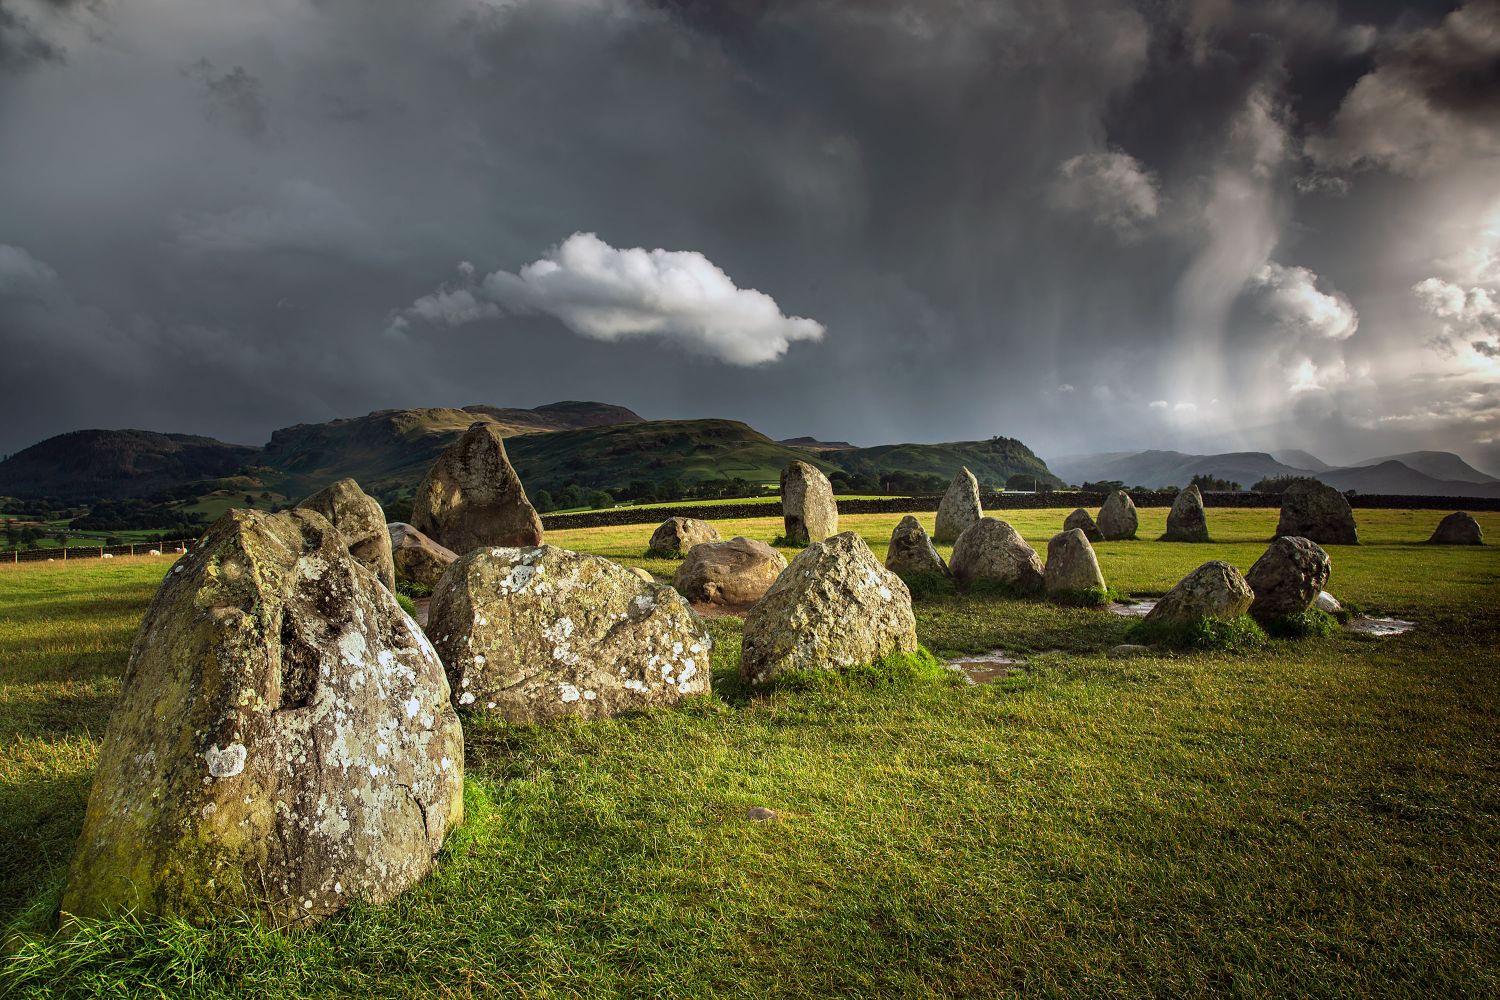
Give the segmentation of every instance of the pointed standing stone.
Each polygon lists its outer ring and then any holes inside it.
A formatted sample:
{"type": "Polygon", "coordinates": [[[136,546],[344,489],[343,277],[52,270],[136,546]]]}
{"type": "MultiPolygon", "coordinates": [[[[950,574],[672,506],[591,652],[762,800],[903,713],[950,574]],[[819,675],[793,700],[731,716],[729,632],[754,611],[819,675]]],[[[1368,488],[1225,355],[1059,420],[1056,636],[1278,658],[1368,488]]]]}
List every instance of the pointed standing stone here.
{"type": "Polygon", "coordinates": [[[1331,562],[1326,552],[1314,542],[1301,537],[1285,536],[1275,540],[1251,567],[1246,579],[1254,593],[1254,600],[1249,610],[1251,615],[1262,621],[1306,611],[1315,601],[1328,581],[1331,570],[1331,562]]]}
{"type": "Polygon", "coordinates": [[[1093,517],[1086,509],[1077,508],[1064,520],[1063,531],[1079,529],[1091,543],[1103,541],[1104,537],[1095,522],[1093,517]]]}
{"type": "Polygon", "coordinates": [[[1179,491],[1168,514],[1166,532],[1162,537],[1162,541],[1204,542],[1209,540],[1205,510],[1200,490],[1195,484],[1179,491]]]}
{"type": "Polygon", "coordinates": [[[416,492],[412,525],[439,543],[462,556],[481,546],[536,546],[542,542],[542,524],[510,462],[505,449],[501,430],[493,423],[478,422],[442,453],[416,492]]]}
{"type": "Polygon", "coordinates": [[[383,510],[378,502],[363,492],[355,480],[345,478],[301,501],[298,508],[313,510],[324,516],[345,538],[350,553],[356,561],[370,569],[388,589],[395,590],[395,581],[392,545],[383,510]]]}
{"type": "Polygon", "coordinates": [[[1132,499],[1124,490],[1114,490],[1102,506],[1097,524],[1104,540],[1111,541],[1135,539],[1138,528],[1138,514],[1132,499]]]}
{"type": "Polygon", "coordinates": [[[1083,531],[1076,528],[1059,533],[1049,540],[1044,575],[1046,593],[1051,594],[1079,594],[1107,589],[1094,551],[1083,531]]]}
{"type": "Polygon", "coordinates": [[[1484,545],[1482,528],[1472,516],[1464,512],[1455,512],[1444,517],[1429,540],[1429,544],[1440,545],[1484,545]]]}
{"type": "Polygon", "coordinates": [[[904,579],[933,575],[944,577],[949,576],[949,568],[936,549],[917,518],[907,514],[893,531],[888,547],[885,562],[886,568],[904,579]]]}
{"type": "Polygon", "coordinates": [[[962,467],[954,476],[939,505],[935,523],[934,540],[941,544],[953,544],[963,532],[983,516],[979,485],[976,478],[967,467],[962,467]]]}
{"type": "Polygon", "coordinates": [[[831,485],[826,476],[812,464],[798,460],[790,463],[782,473],[780,482],[784,521],[784,537],[793,544],[805,544],[822,541],[838,532],[838,512],[831,485]]]}

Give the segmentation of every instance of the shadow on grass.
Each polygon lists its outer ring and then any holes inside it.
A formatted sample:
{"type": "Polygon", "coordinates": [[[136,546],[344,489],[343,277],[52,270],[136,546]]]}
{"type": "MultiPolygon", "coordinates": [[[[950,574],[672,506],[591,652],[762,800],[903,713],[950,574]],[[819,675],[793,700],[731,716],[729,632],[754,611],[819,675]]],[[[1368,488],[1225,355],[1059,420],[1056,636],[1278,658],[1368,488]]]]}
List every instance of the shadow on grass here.
{"type": "Polygon", "coordinates": [[[52,778],[32,778],[0,784],[0,927],[9,926],[42,896],[56,891],[70,861],[82,825],[92,774],[52,778]]]}

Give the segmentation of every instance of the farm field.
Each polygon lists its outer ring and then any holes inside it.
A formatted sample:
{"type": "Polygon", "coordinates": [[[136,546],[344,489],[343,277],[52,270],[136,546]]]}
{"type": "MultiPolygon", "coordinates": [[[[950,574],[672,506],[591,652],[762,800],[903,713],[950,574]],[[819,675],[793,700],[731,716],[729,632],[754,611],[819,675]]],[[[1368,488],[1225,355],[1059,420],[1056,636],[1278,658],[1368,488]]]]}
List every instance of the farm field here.
{"type": "MultiPolygon", "coordinates": [[[[671,709],[591,723],[513,726],[467,717],[466,823],[450,840],[434,876],[387,907],[361,906],[308,931],[281,933],[233,920],[212,930],[117,920],[61,941],[47,936],[130,641],[168,559],[0,566],[0,924],[0,996],[568,996],[1093,995],[1496,995],[1500,990],[1500,537],[1500,514],[1476,515],[1492,544],[1479,549],[1422,546],[1443,512],[1359,510],[1362,546],[1332,546],[1331,593],[1362,610],[1417,621],[1411,635],[1274,641],[1255,653],[1106,658],[1132,623],[1108,612],[992,598],[947,597],[916,604],[920,640],[941,657],[1001,649],[1025,659],[1025,670],[993,685],[842,685],[750,698],[737,683],[739,620],[713,619],[715,695],[671,709]],[[750,806],[774,808],[776,823],[747,821],[750,806]]],[[[1109,585],[1131,596],[1158,596],[1205,559],[1224,558],[1247,570],[1271,537],[1276,511],[1209,509],[1211,544],[1158,543],[1167,511],[1141,509],[1141,540],[1096,545],[1109,585]]],[[[607,556],[670,579],[675,561],[643,558],[652,525],[549,531],[548,543],[607,556]]],[[[1002,512],[1040,552],[1068,510],[1002,512]]],[[[881,556],[898,513],[843,516],[881,556]]],[[[723,536],[777,537],[779,517],[714,522],[723,536]]]]}

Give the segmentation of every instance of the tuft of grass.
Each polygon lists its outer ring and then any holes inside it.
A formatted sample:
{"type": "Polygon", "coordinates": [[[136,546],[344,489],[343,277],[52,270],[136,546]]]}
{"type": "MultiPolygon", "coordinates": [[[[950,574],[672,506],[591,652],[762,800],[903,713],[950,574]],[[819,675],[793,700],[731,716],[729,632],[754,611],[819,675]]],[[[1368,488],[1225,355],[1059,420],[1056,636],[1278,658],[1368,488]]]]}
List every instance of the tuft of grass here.
{"type": "Polygon", "coordinates": [[[686,552],[671,549],[659,548],[647,548],[640,558],[649,559],[659,559],[679,561],[685,559],[686,552]]]}
{"type": "Polygon", "coordinates": [[[1115,602],[1123,596],[1119,592],[1107,587],[1091,588],[1079,591],[1055,591],[1047,594],[1047,599],[1053,603],[1073,607],[1094,608],[1103,607],[1115,602]]]}
{"type": "Polygon", "coordinates": [[[954,596],[957,592],[957,584],[951,577],[938,573],[921,573],[901,577],[914,601],[928,600],[954,596]]]}
{"type": "Polygon", "coordinates": [[[980,598],[996,598],[1014,601],[1042,601],[1046,596],[1042,587],[1030,588],[1023,587],[1008,581],[981,579],[959,586],[963,593],[971,597],[980,598]]]}
{"type": "Polygon", "coordinates": [[[396,589],[397,595],[403,595],[409,598],[418,599],[430,597],[433,591],[432,586],[428,584],[404,579],[397,579],[396,589]]]}
{"type": "Polygon", "coordinates": [[[1204,618],[1184,623],[1170,623],[1142,621],[1129,631],[1128,642],[1203,652],[1219,652],[1240,653],[1255,650],[1266,642],[1267,636],[1259,624],[1246,614],[1232,619],[1204,618]]]}
{"type": "Polygon", "coordinates": [[[1159,536],[1158,541],[1181,543],[1211,543],[1213,540],[1207,533],[1166,532],[1159,536]]]}
{"type": "Polygon", "coordinates": [[[852,691],[935,683],[961,686],[964,680],[949,669],[926,648],[921,646],[913,653],[891,653],[871,663],[830,670],[811,670],[785,675],[757,689],[766,692],[805,692],[852,691]]]}
{"type": "Polygon", "coordinates": [[[777,535],[771,542],[772,547],[781,548],[804,549],[811,545],[810,541],[798,540],[794,540],[784,535],[777,535]]]}
{"type": "Polygon", "coordinates": [[[409,615],[415,617],[416,613],[416,605],[412,598],[406,594],[398,591],[395,596],[400,607],[409,615]]]}
{"type": "Polygon", "coordinates": [[[1300,613],[1275,617],[1261,623],[1266,634],[1272,638],[1285,639],[1294,639],[1310,637],[1326,637],[1338,634],[1341,628],[1341,622],[1333,615],[1314,608],[1309,608],[1300,613]]]}

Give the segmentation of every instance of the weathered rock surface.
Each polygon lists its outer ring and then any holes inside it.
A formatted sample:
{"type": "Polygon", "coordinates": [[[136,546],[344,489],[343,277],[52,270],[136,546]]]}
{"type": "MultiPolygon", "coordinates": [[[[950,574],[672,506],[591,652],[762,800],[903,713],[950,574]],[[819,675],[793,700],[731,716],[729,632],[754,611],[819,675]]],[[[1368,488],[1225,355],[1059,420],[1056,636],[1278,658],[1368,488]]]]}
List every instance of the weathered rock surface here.
{"type": "Polygon", "coordinates": [[[1138,528],[1138,513],[1131,497],[1124,490],[1114,490],[1106,500],[1101,509],[1097,523],[1104,540],[1115,541],[1135,538],[1138,528]]]}
{"type": "Polygon", "coordinates": [[[446,574],[433,594],[427,630],[444,664],[456,704],[473,710],[493,712],[511,722],[532,722],[563,716],[600,719],[626,710],[673,704],[683,696],[709,691],[711,641],[700,619],[673,588],[644,581],[614,561],[549,546],[525,548],[482,548],[463,556],[446,574]]]}
{"type": "Polygon", "coordinates": [[[1065,520],[1063,527],[1064,532],[1074,529],[1081,530],[1091,543],[1103,541],[1104,537],[1088,510],[1078,507],[1065,520]]]}
{"type": "Polygon", "coordinates": [[[783,471],[780,481],[784,521],[784,536],[788,541],[798,544],[821,541],[838,532],[838,512],[831,485],[825,475],[813,465],[802,461],[793,461],[783,471]]]}
{"type": "Polygon", "coordinates": [[[1040,591],[1044,584],[1044,572],[1040,557],[1009,523],[986,515],[965,530],[954,545],[950,565],[953,575],[966,587],[981,582],[1001,583],[1023,591],[1040,591]]]}
{"type": "Polygon", "coordinates": [[[1251,615],[1262,621],[1306,611],[1314,602],[1327,582],[1331,569],[1330,559],[1323,549],[1306,538],[1287,536],[1275,539],[1253,566],[1245,577],[1255,596],[1249,610],[1251,615]]]}
{"type": "Polygon", "coordinates": [[[1081,529],[1074,528],[1055,535],[1049,541],[1044,576],[1046,593],[1075,594],[1093,590],[1104,590],[1106,585],[1093,548],[1081,529]]]}
{"type": "Polygon", "coordinates": [[[1232,619],[1245,614],[1251,605],[1254,595],[1248,583],[1236,567],[1224,561],[1214,560],[1205,563],[1181,580],[1143,619],[1144,624],[1184,625],[1207,618],[1232,619]]]}
{"type": "Polygon", "coordinates": [[[627,567],[628,570],[639,579],[648,583],[656,583],[655,579],[650,572],[640,567],[627,567]]]}
{"type": "Polygon", "coordinates": [[[436,542],[409,524],[401,522],[391,522],[387,526],[396,574],[401,579],[434,587],[448,567],[458,558],[456,553],[436,542]]]}
{"type": "Polygon", "coordinates": [[[317,512],[297,509],[280,515],[239,509],[225,514],[169,573],[146,613],[131,651],[120,698],[106,734],[61,909],[88,918],[134,906],[143,913],[205,919],[233,908],[253,908],[277,922],[317,919],[336,912],[351,900],[386,901],[425,876],[447,833],[462,820],[463,738],[437,654],[388,589],[347,553],[345,537],[317,512]]]}
{"type": "Polygon", "coordinates": [[[885,567],[904,579],[934,575],[945,577],[949,576],[949,569],[917,518],[909,515],[903,517],[892,533],[885,560],[885,567]]]}
{"type": "Polygon", "coordinates": [[[1168,513],[1166,530],[1162,540],[1169,541],[1202,542],[1209,540],[1205,510],[1200,490],[1195,484],[1179,491],[1168,513]]]}
{"type": "Polygon", "coordinates": [[[1343,610],[1341,603],[1330,593],[1323,591],[1315,596],[1312,606],[1318,610],[1331,614],[1334,614],[1343,610]]]}
{"type": "Polygon", "coordinates": [[[1320,544],[1358,544],[1356,523],[1349,504],[1343,494],[1336,489],[1313,480],[1294,482],[1283,494],[1279,520],[1275,535],[1303,537],[1320,544]]]}
{"type": "Polygon", "coordinates": [[[481,546],[540,546],[543,526],[504,450],[503,434],[494,423],[477,423],[442,453],[419,487],[415,496],[412,524],[440,544],[461,555],[481,546]]]}
{"type": "Polygon", "coordinates": [[[787,565],[786,557],[765,542],[741,537],[726,541],[700,543],[691,549],[675,574],[672,586],[690,602],[729,605],[751,604],[761,599],[787,565]]]}
{"type": "Polygon", "coordinates": [[[978,480],[967,467],[962,467],[955,475],[940,502],[935,523],[934,539],[941,544],[951,544],[969,527],[983,516],[978,480]]]}
{"type": "Polygon", "coordinates": [[[648,548],[654,554],[682,558],[694,546],[701,543],[721,541],[721,537],[716,528],[702,520],[678,516],[669,518],[660,524],[651,536],[648,548]]]}
{"type": "Polygon", "coordinates": [[[918,648],[910,594],[900,578],[884,568],[861,538],[853,532],[845,532],[810,546],[798,555],[748,615],[743,630],[741,677],[751,684],[763,684],[791,673],[832,669],[870,663],[892,653],[912,653],[918,648]]]}
{"type": "Polygon", "coordinates": [[[395,580],[391,541],[386,525],[384,512],[378,502],[363,492],[355,480],[345,478],[304,499],[297,507],[315,511],[331,523],[345,538],[350,554],[373,573],[389,589],[395,589],[395,580]]]}
{"type": "Polygon", "coordinates": [[[1472,516],[1464,512],[1455,512],[1443,518],[1429,540],[1429,544],[1454,545],[1484,545],[1482,528],[1472,516]]]}

